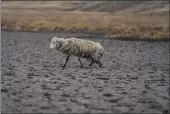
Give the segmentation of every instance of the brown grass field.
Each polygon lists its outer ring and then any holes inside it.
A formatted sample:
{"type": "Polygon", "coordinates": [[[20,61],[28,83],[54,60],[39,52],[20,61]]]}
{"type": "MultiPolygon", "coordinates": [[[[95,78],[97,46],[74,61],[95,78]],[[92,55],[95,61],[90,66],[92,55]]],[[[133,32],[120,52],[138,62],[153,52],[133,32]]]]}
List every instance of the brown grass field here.
{"type": "Polygon", "coordinates": [[[41,9],[35,9],[27,8],[29,9],[20,8],[12,7],[14,8],[9,8],[4,5],[5,6],[1,8],[1,25],[2,29],[18,30],[35,31],[47,30],[54,31],[66,30],[71,31],[106,31],[110,33],[105,36],[108,37],[129,37],[150,38],[169,38],[169,16],[167,12],[161,14],[160,12],[156,14],[149,13],[137,14],[116,14],[111,13],[107,12],[98,12],[92,11],[94,12],[87,11],[89,12],[79,11],[56,11],[53,9],[47,9],[49,10],[41,9]]]}

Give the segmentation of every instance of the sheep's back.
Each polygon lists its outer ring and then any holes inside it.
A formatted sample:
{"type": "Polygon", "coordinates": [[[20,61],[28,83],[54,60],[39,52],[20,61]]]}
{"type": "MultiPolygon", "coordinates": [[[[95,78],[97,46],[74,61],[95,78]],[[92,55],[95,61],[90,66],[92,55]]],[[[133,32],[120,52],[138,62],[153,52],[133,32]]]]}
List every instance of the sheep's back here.
{"type": "Polygon", "coordinates": [[[70,38],[68,39],[67,39],[65,44],[63,46],[64,52],[65,54],[78,56],[89,59],[90,58],[97,60],[101,58],[104,52],[104,50],[102,46],[101,47],[100,43],[87,40],[80,39],[74,38],[70,38]]]}

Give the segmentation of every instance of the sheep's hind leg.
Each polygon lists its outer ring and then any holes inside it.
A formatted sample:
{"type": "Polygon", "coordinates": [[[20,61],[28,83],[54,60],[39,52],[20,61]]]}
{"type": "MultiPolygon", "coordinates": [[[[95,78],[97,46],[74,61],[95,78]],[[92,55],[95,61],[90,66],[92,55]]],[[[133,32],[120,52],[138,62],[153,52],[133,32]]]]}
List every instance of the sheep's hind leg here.
{"type": "Polygon", "coordinates": [[[83,68],[83,65],[79,56],[78,59],[79,61],[81,66],[79,67],[83,68]]]}
{"type": "Polygon", "coordinates": [[[102,63],[99,61],[96,62],[98,63],[100,68],[102,68],[102,63]]]}
{"type": "Polygon", "coordinates": [[[89,65],[90,66],[92,66],[93,62],[94,63],[93,59],[89,65]]]}
{"type": "Polygon", "coordinates": [[[63,68],[66,67],[68,61],[70,56],[67,56],[66,61],[63,67],[63,68]]]}

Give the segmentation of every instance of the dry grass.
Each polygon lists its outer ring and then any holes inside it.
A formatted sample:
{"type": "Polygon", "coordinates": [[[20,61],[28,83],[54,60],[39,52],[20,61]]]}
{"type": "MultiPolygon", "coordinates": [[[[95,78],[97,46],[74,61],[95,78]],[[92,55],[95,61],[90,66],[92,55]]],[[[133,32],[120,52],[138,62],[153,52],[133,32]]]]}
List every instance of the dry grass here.
{"type": "Polygon", "coordinates": [[[149,15],[151,16],[145,15],[115,15],[107,13],[97,12],[77,12],[79,11],[66,12],[50,10],[36,10],[4,9],[2,7],[1,12],[1,27],[10,29],[19,30],[37,31],[44,30],[49,30],[53,31],[60,30],[84,31],[88,30],[91,31],[107,31],[111,33],[106,36],[107,37],[138,37],[159,38],[165,38],[163,37],[169,38],[169,15],[160,16],[158,15],[149,15]]]}

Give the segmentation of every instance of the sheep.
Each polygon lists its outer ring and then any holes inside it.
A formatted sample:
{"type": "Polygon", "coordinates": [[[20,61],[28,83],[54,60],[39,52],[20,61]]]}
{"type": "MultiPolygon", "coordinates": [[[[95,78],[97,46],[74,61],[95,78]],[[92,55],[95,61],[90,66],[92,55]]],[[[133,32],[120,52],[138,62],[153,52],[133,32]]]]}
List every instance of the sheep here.
{"type": "Polygon", "coordinates": [[[80,57],[82,58],[86,58],[87,60],[91,60],[91,64],[90,62],[89,66],[92,66],[93,63],[97,63],[101,69],[102,65],[102,64],[100,60],[102,57],[104,53],[104,49],[101,45],[100,43],[91,41],[89,40],[80,39],[76,38],[68,38],[68,39],[53,37],[55,38],[52,38],[50,45],[50,49],[55,49],[63,53],[64,54],[68,55],[67,56],[65,63],[62,67],[65,68],[68,61],[70,57],[70,56],[74,55],[72,56],[77,56],[81,66],[79,67],[83,68],[83,63],[81,61],[80,57]]]}

